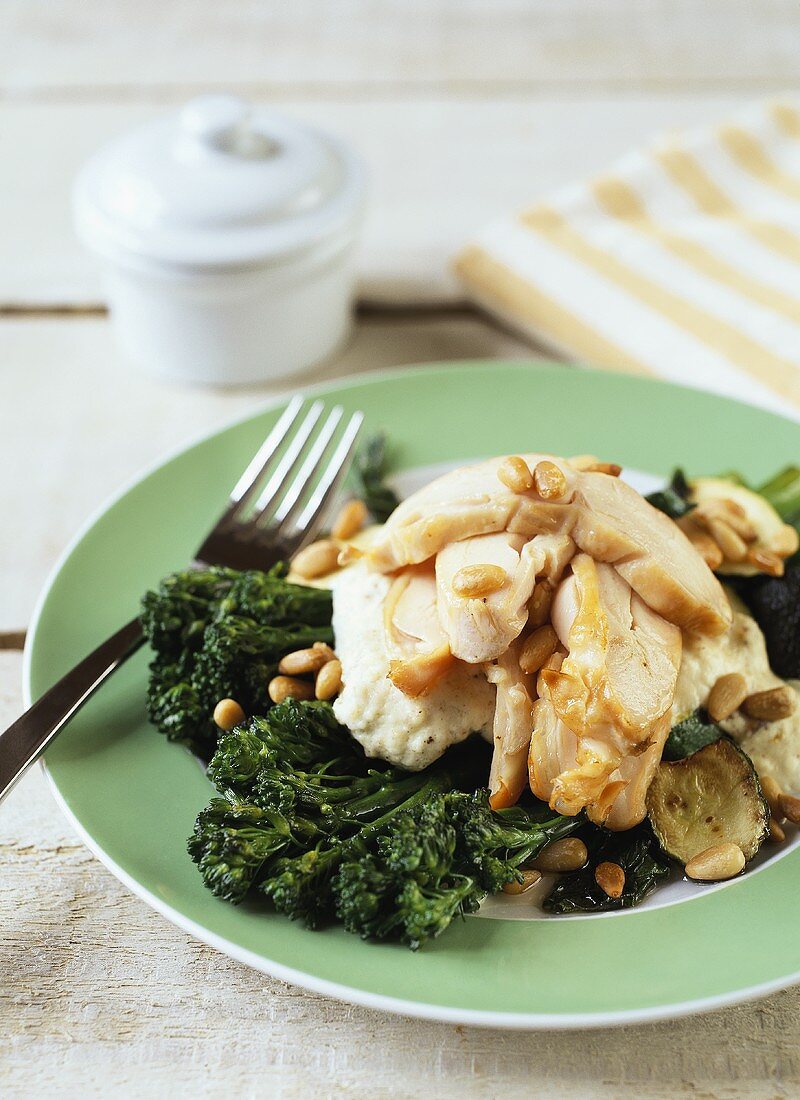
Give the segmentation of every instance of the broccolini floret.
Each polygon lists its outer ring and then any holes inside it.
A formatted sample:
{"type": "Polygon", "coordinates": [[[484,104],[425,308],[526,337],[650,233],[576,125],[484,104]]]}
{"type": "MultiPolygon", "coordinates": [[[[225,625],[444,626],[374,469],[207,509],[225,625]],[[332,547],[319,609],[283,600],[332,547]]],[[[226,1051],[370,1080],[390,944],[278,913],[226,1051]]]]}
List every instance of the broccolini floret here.
{"type": "Polygon", "coordinates": [[[454,810],[458,813],[465,852],[484,893],[498,892],[506,883],[522,881],[521,866],[535,858],[545,845],[570,834],[580,826],[582,819],[554,814],[541,802],[532,810],[517,806],[499,810],[490,809],[486,791],[478,791],[470,796],[462,796],[454,810]]]}
{"type": "Polygon", "coordinates": [[[455,918],[475,911],[484,895],[520,877],[519,867],[549,841],[575,830],[581,822],[551,814],[546,808],[492,811],[486,790],[473,793],[476,767],[485,774],[485,745],[461,745],[424,772],[411,773],[367,759],[348,731],[338,724],[328,703],[287,701],[223,735],[207,772],[221,794],[200,814],[188,848],[210,890],[232,903],[259,894],[269,899],[277,911],[312,928],[336,920],[363,938],[397,938],[414,949],[442,932],[455,918]]]}
{"type": "Polygon", "coordinates": [[[267,863],[289,848],[311,843],[319,833],[313,822],[296,817],[290,817],[273,809],[268,809],[231,797],[215,798],[198,816],[193,833],[188,842],[188,853],[198,865],[205,884],[215,895],[234,903],[242,901],[250,888],[259,880],[267,863]]]}
{"type": "Polygon", "coordinates": [[[398,938],[413,949],[444,931],[454,918],[476,910],[483,895],[474,877],[462,871],[463,855],[459,850],[459,834],[450,813],[449,795],[435,794],[416,808],[402,812],[384,827],[371,851],[356,843],[344,858],[333,885],[337,915],[347,930],[366,938],[398,938]]]}
{"type": "Polygon", "coordinates": [[[266,572],[234,570],[220,567],[174,573],[143,598],[141,619],[146,638],[155,652],[147,697],[148,715],[155,726],[172,740],[184,743],[206,759],[215,751],[217,736],[211,715],[219,698],[234,697],[248,714],[262,713],[272,705],[266,691],[283,654],[319,641],[332,642],[330,591],[288,583],[285,564],[266,572]]]}

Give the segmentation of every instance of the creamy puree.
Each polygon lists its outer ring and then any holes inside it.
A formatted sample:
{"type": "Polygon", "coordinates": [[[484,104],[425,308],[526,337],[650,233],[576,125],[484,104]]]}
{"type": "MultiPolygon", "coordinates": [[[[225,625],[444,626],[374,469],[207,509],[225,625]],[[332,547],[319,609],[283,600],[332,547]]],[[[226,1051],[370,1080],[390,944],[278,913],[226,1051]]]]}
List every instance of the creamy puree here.
{"type": "MultiPolygon", "coordinates": [[[[672,712],[672,724],[679,722],[698,707],[705,705],[710,691],[717,679],[726,673],[737,672],[742,674],[750,692],[765,690],[785,683],[770,670],[763,634],[755,621],[745,613],[735,609],[733,625],[727,633],[719,637],[685,635],[683,652],[672,712]]],[[[752,760],[759,774],[772,776],[785,790],[800,791],[800,706],[794,714],[785,719],[769,722],[752,719],[740,711],[720,723],[723,729],[739,743],[752,760]]]]}
{"type": "Polygon", "coordinates": [[[491,739],[496,697],[495,688],[487,682],[483,669],[458,662],[424,695],[413,699],[402,692],[389,680],[389,657],[386,646],[382,606],[391,582],[387,576],[370,571],[360,562],[324,580],[333,590],[333,624],[336,652],[343,668],[343,688],[333,705],[337,720],[348,728],[370,757],[377,757],[411,770],[420,770],[438,759],[446,749],[477,731],[491,739]]]}

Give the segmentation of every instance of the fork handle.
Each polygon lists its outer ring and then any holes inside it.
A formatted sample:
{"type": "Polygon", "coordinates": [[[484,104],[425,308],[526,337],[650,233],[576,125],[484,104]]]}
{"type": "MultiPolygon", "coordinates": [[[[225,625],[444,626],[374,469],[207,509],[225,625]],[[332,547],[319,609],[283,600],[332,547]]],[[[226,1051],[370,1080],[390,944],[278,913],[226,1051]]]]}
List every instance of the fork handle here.
{"type": "Polygon", "coordinates": [[[0,736],[0,801],[4,798],[14,784],[60,732],[84,704],[115,670],[143,644],[144,640],[141,624],[137,617],[106,640],[56,683],[0,736]]]}

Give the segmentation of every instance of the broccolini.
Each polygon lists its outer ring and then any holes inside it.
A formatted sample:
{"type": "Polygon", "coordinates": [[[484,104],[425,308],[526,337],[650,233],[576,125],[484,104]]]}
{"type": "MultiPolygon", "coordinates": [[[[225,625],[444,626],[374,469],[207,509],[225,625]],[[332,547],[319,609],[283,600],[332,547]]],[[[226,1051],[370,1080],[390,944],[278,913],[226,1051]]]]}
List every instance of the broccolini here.
{"type": "Polygon", "coordinates": [[[485,772],[485,746],[481,743],[459,746],[426,771],[412,774],[368,759],[346,729],[338,725],[328,703],[287,700],[221,737],[207,772],[220,793],[199,816],[188,848],[208,887],[219,897],[235,903],[261,893],[278,911],[311,927],[338,920],[350,931],[366,938],[397,938],[414,949],[443,931],[455,917],[474,911],[485,894],[521,877],[518,867],[550,841],[579,827],[581,820],[551,815],[547,808],[491,811],[485,790],[472,793],[477,775],[485,772]]]}
{"type": "Polygon", "coordinates": [[[267,687],[283,654],[318,641],[332,642],[331,620],[332,604],[330,591],[287,583],[287,566],[279,564],[268,572],[236,570],[220,567],[174,573],[164,579],[156,590],[144,594],[141,619],[145,635],[154,652],[147,698],[148,715],[155,726],[172,740],[182,742],[207,760],[216,748],[216,731],[211,716],[219,698],[234,697],[249,714],[262,712],[270,706],[267,687]]]}

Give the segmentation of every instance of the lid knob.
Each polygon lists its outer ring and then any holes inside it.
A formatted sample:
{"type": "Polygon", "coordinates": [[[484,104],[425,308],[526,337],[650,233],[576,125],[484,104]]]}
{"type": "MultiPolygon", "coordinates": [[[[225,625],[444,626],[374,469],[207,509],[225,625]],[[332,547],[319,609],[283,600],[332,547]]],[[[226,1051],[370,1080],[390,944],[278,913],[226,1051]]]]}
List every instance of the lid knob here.
{"type": "Polygon", "coordinates": [[[255,133],[248,125],[251,115],[251,106],[235,95],[211,94],[198,97],[190,101],[180,112],[180,128],[196,150],[198,146],[205,152],[210,148],[249,157],[268,155],[275,151],[274,145],[262,134],[255,133]]]}

